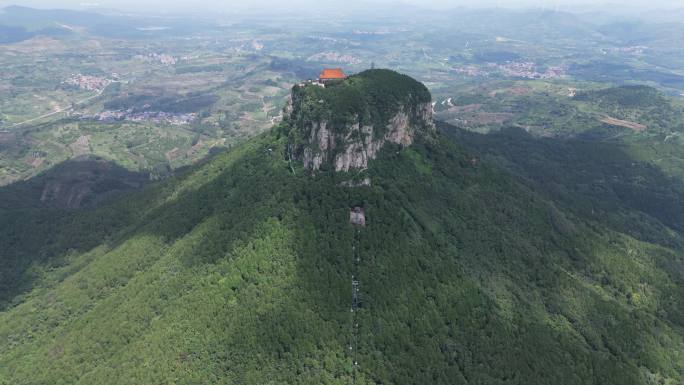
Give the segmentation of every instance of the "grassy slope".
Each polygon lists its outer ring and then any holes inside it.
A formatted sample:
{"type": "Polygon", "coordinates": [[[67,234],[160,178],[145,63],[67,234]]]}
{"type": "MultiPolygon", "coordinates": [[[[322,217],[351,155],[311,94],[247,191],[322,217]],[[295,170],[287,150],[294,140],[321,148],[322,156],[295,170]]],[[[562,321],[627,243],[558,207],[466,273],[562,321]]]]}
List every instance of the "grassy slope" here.
{"type": "MultiPolygon", "coordinates": [[[[72,215],[57,227],[43,222],[31,224],[32,234],[20,233],[0,239],[6,258],[44,257],[19,276],[27,290],[0,314],[0,384],[184,383],[349,383],[351,363],[348,355],[351,260],[354,230],[347,224],[349,205],[366,205],[369,226],[360,233],[363,308],[360,312],[360,383],[638,384],[649,378],[682,382],[684,337],[681,251],[640,241],[564,207],[488,163],[471,164],[469,155],[440,136],[437,142],[421,141],[403,153],[388,147],[369,170],[374,183],[372,188],[348,189],[337,187],[344,175],[292,176],[284,160],[282,142],[267,134],[190,171],[98,211],[72,215]]],[[[16,214],[4,213],[3,230],[24,223],[16,214]]]]}

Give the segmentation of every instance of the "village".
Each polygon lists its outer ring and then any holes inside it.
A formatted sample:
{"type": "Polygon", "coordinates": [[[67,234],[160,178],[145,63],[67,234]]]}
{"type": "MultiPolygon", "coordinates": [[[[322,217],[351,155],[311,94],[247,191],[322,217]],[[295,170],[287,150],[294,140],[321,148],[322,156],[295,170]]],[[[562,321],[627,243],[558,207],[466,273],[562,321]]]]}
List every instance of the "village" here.
{"type": "Polygon", "coordinates": [[[470,77],[487,77],[498,74],[508,77],[530,79],[559,79],[566,76],[566,69],[560,66],[550,66],[542,70],[534,62],[507,62],[502,64],[496,63],[487,63],[483,66],[468,65],[453,67],[451,71],[470,77]]]}
{"type": "Polygon", "coordinates": [[[313,55],[306,59],[308,61],[323,62],[337,63],[352,64],[361,64],[363,61],[359,58],[355,56],[347,54],[342,54],[338,52],[322,52],[313,55]]]}
{"type": "Polygon", "coordinates": [[[181,125],[185,125],[190,124],[197,119],[197,113],[173,113],[161,111],[153,111],[135,112],[131,109],[126,110],[104,111],[94,114],[88,114],[74,113],[71,117],[86,121],[86,120],[104,122],[117,122],[121,121],[136,122],[146,122],[158,124],[181,125]]]}
{"type": "Polygon", "coordinates": [[[134,55],[134,59],[152,63],[158,63],[167,66],[175,65],[178,60],[174,57],[170,55],[166,54],[149,53],[145,55],[134,55]]]}
{"type": "MultiPolygon", "coordinates": [[[[76,74],[71,74],[73,75],[61,83],[65,85],[78,87],[79,89],[89,91],[100,91],[104,90],[107,86],[113,82],[113,80],[105,77],[97,76],[86,75],[80,73],[76,74]]],[[[118,74],[115,73],[110,76],[114,79],[118,78],[118,74]]]]}

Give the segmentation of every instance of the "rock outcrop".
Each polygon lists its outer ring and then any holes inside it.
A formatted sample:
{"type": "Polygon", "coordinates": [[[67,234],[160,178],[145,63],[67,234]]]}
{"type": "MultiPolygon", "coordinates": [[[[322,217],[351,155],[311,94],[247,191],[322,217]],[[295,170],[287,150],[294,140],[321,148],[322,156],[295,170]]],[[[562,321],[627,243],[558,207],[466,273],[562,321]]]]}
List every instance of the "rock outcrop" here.
{"type": "Polygon", "coordinates": [[[324,89],[314,85],[297,86],[293,91],[291,102],[286,111],[286,120],[290,126],[293,157],[302,161],[305,168],[311,172],[315,172],[327,166],[338,172],[346,172],[366,168],[388,142],[405,147],[410,146],[418,133],[429,132],[433,130],[431,99],[427,90],[421,83],[392,71],[382,70],[372,70],[356,75],[360,80],[353,77],[341,84],[324,89]],[[406,90],[405,95],[392,88],[394,84],[386,84],[377,82],[392,82],[394,77],[405,84],[397,90],[406,90]],[[382,95],[384,90],[389,95],[382,95]],[[361,81],[363,86],[357,86],[361,81]]]}

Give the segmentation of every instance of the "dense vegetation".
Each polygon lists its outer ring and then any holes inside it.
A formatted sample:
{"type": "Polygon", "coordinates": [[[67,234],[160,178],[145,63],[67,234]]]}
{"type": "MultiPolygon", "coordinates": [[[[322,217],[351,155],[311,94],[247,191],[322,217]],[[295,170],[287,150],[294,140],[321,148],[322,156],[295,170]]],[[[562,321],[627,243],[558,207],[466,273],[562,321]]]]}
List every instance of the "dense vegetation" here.
{"type": "Polygon", "coordinates": [[[483,158],[473,162],[473,155],[442,136],[421,140],[405,152],[388,147],[368,171],[373,187],[349,189],[338,186],[346,176],[332,173],[309,177],[299,170],[293,175],[285,161],[285,139],[274,132],[252,141],[203,165],[94,212],[43,212],[24,217],[25,212],[2,212],[3,265],[12,260],[33,260],[33,265],[13,280],[24,288],[22,295],[3,287],[6,306],[0,317],[0,384],[135,383],[348,383],[352,372],[349,354],[352,252],[355,229],[348,224],[349,206],[364,204],[369,225],[360,232],[360,277],[364,307],[360,310],[359,383],[615,384],[676,383],[684,374],[680,347],[684,341],[681,242],[679,232],[671,230],[672,242],[648,242],[638,233],[626,233],[572,208],[573,202],[545,194],[507,174],[483,158]]]}
{"type": "MultiPolygon", "coordinates": [[[[200,121],[186,127],[50,119],[0,133],[0,177],[29,176],[72,157],[78,151],[94,152],[130,169],[163,174],[201,158],[212,148],[227,146],[261,131],[279,112],[287,84],[316,75],[329,59],[349,60],[348,72],[360,71],[371,62],[413,72],[448,99],[459,108],[473,109],[474,120],[487,128],[518,126],[486,137],[443,126],[444,133],[420,138],[408,150],[388,145],[369,169],[354,175],[321,172],[312,177],[287,163],[287,130],[273,131],[115,202],[87,210],[66,210],[40,201],[47,174],[0,190],[0,385],[162,383],[195,384],[348,384],[353,372],[349,351],[352,259],[354,246],[360,251],[359,384],[679,384],[684,382],[684,281],[682,115],[672,100],[643,87],[602,88],[607,85],[579,83],[567,78],[492,86],[480,80],[503,76],[486,62],[529,61],[539,67],[562,66],[578,79],[624,83],[642,80],[678,95],[684,88],[679,24],[661,24],[655,19],[636,30],[613,25],[597,29],[604,21],[559,12],[459,11],[427,16],[383,5],[379,10],[395,23],[412,26],[384,34],[379,25],[347,18],[331,27],[329,18],[305,17],[293,31],[293,18],[273,17],[269,25],[123,17],[12,8],[0,16],[0,35],[26,38],[67,32],[57,23],[75,27],[74,39],[39,40],[3,50],[2,130],[94,94],[61,83],[75,72],[108,77],[115,70],[122,78],[78,110],[88,114],[104,107],[200,112],[200,121]],[[364,205],[369,225],[358,233],[348,223],[350,206],[364,205]],[[606,115],[648,127],[642,130],[603,122],[606,115]],[[350,178],[371,179],[371,187],[343,188],[350,178]],[[190,58],[171,66],[158,61],[158,54],[190,58]],[[536,139],[520,129],[565,139],[536,139]],[[344,58],[316,54],[344,49],[344,58]],[[649,45],[645,55],[626,43],[649,45]],[[572,99],[570,89],[586,90],[572,99]]],[[[400,105],[411,106],[431,100],[425,86],[395,72],[373,70],[331,87],[300,89],[308,119],[315,113],[337,130],[352,121],[383,126],[400,105]]],[[[140,177],[115,167],[112,174],[96,175],[94,189],[98,192],[126,189],[116,180],[140,177]]]]}
{"type": "Polygon", "coordinates": [[[13,43],[25,40],[35,35],[27,31],[23,28],[19,27],[6,26],[0,25],[0,44],[4,44],[13,43]]]}
{"type": "Polygon", "coordinates": [[[75,160],[66,161],[31,179],[14,183],[0,190],[0,209],[39,208],[73,208],[92,207],[120,193],[140,187],[151,178],[147,173],[134,173],[115,164],[96,157],[82,157],[75,160]]]}
{"type": "Polygon", "coordinates": [[[575,97],[578,100],[594,102],[605,108],[643,108],[654,107],[663,104],[667,104],[666,100],[656,89],[646,86],[622,86],[593,91],[586,91],[578,93],[575,97]]]}
{"type": "Polygon", "coordinates": [[[592,91],[579,92],[574,98],[578,101],[589,103],[612,116],[618,118],[643,122],[651,127],[663,129],[671,129],[675,128],[684,115],[681,108],[676,107],[656,89],[646,86],[621,86],[592,91]]]}
{"type": "Polygon", "coordinates": [[[315,86],[307,85],[303,87],[296,86],[293,91],[293,105],[296,109],[293,113],[294,124],[299,125],[303,121],[328,121],[332,130],[345,130],[353,123],[372,125],[378,129],[379,133],[402,106],[417,106],[431,101],[431,94],[424,85],[408,76],[390,70],[376,69],[364,71],[336,84],[332,83],[324,88],[315,86]]]}
{"type": "Polygon", "coordinates": [[[536,136],[550,136],[558,138],[574,138],[581,137],[595,141],[635,141],[641,149],[651,146],[662,147],[666,136],[673,135],[667,141],[676,140],[680,132],[684,131],[684,107],[681,100],[666,95],[661,91],[648,86],[626,86],[604,87],[584,85],[577,89],[561,84],[533,81],[493,81],[444,96],[438,99],[435,109],[437,119],[474,131],[489,132],[513,126],[523,129],[536,136]]]}

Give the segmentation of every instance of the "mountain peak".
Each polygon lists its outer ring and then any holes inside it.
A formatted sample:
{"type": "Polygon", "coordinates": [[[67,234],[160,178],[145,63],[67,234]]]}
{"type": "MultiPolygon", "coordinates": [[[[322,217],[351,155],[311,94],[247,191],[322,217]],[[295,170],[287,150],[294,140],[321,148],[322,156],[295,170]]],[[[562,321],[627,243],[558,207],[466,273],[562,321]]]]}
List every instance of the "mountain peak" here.
{"type": "Polygon", "coordinates": [[[303,162],[305,169],[314,172],[323,169],[333,169],[337,172],[347,172],[354,169],[365,169],[368,164],[388,142],[404,147],[411,145],[416,134],[434,131],[430,93],[424,85],[408,76],[386,69],[371,69],[333,83],[306,82],[293,86],[291,101],[285,112],[285,118],[280,128],[288,133],[291,157],[303,162]]]}

